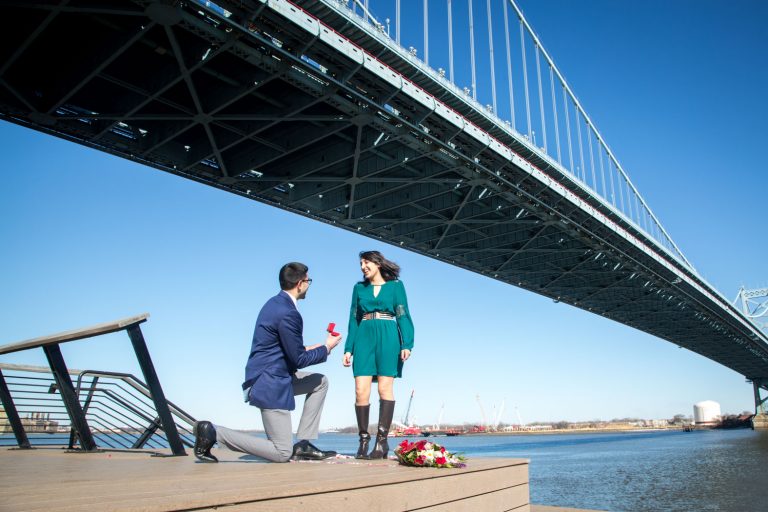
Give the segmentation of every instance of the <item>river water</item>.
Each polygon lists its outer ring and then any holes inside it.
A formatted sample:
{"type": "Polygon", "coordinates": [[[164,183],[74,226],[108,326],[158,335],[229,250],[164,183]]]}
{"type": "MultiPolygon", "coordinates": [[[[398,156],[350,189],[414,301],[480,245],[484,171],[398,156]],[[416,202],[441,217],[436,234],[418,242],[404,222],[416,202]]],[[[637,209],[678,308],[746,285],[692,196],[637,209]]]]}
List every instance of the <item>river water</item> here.
{"type": "MultiPolygon", "coordinates": [[[[717,430],[588,434],[476,435],[435,438],[436,442],[443,444],[450,451],[463,452],[471,461],[471,457],[509,457],[530,459],[530,484],[531,502],[537,504],[614,511],[651,511],[655,512],[694,511],[768,512],[768,431],[736,430],[717,430]]],[[[318,442],[321,448],[352,452],[355,446],[355,437],[347,435],[324,434],[318,442]]]]}
{"type": "MultiPolygon", "coordinates": [[[[683,511],[768,512],[768,431],[736,430],[722,430],[581,434],[480,435],[430,438],[454,452],[460,452],[467,456],[470,466],[474,457],[505,457],[530,459],[530,502],[537,504],[614,511],[636,511],[669,512],[683,511]]],[[[322,448],[352,454],[356,451],[357,443],[354,434],[322,434],[316,444],[322,448]]],[[[13,443],[13,435],[0,435],[0,445],[13,443]]],[[[391,439],[392,448],[401,440],[391,439]]]]}

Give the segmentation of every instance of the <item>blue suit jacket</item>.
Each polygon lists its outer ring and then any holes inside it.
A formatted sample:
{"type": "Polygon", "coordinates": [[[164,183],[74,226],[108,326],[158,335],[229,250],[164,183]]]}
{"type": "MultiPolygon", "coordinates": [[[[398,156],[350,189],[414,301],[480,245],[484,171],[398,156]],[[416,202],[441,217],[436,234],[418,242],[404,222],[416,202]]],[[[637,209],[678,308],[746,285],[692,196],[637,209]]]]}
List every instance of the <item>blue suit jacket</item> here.
{"type": "Polygon", "coordinates": [[[249,403],[260,408],[291,410],[295,409],[295,403],[292,382],[292,377],[298,369],[326,361],[328,353],[325,345],[308,351],[304,348],[303,337],[303,321],[290,296],[282,292],[267,301],[259,313],[255,328],[250,355],[246,365],[244,389],[250,386],[249,403]]]}

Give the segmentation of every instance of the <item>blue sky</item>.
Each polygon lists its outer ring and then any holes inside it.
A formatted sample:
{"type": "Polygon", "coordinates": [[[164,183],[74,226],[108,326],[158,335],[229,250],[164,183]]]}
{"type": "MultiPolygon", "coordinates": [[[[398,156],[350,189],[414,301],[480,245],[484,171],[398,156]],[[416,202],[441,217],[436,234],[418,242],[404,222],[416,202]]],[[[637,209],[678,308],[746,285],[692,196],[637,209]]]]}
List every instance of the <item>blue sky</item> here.
{"type": "MultiPolygon", "coordinates": [[[[416,328],[416,348],[396,389],[400,417],[411,389],[416,389],[413,413],[421,423],[435,422],[444,403],[444,422],[480,422],[478,394],[489,417],[505,401],[502,421],[588,420],[627,417],[668,418],[677,413],[691,414],[695,401],[717,400],[725,413],[752,409],[752,389],[739,374],[675,345],[571,307],[372,240],[7,123],[0,123],[3,156],[3,185],[0,189],[0,306],[1,344],[146,312],[152,314],[143,329],[167,396],[194,416],[235,427],[260,428],[259,412],[241,403],[240,387],[254,322],[262,303],[277,292],[277,271],[283,262],[297,259],[309,265],[313,284],[306,301],[301,303],[307,344],[321,341],[328,321],[346,326],[352,284],[360,278],[357,252],[376,248],[401,265],[416,328]]],[[[740,286],[766,286],[765,260],[768,250],[764,224],[768,178],[763,150],[767,138],[768,42],[762,25],[768,14],[766,2],[662,1],[634,2],[520,1],[523,11],[618,158],[679,247],[710,283],[731,300],[740,286]]],[[[70,367],[139,372],[125,333],[65,345],[62,349],[70,367]]],[[[314,368],[330,377],[331,387],[321,425],[328,427],[354,424],[352,372],[340,365],[341,351],[335,350],[328,363],[314,368]]],[[[2,362],[45,365],[42,351],[0,357],[2,362]]],[[[483,103],[490,102],[487,82],[477,88],[483,103]]],[[[430,60],[437,62],[440,44],[430,42],[430,60]]],[[[476,12],[483,13],[485,2],[475,0],[476,12]]],[[[484,27],[485,19],[478,15],[475,26],[484,27]]]]}

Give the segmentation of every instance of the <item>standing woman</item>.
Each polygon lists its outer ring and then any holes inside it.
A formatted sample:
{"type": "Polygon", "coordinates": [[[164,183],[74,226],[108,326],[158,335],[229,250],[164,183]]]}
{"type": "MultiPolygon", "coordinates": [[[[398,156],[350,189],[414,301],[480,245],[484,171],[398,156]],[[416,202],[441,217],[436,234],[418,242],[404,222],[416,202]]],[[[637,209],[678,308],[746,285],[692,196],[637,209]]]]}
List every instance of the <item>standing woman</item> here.
{"type": "Polygon", "coordinates": [[[360,252],[360,264],[364,280],[355,284],[353,290],[348,333],[343,360],[344,366],[352,366],[355,379],[356,401],[355,405],[360,441],[356,459],[382,459],[387,457],[388,451],[387,437],[392,421],[395,403],[393,391],[394,377],[401,377],[403,364],[409,357],[414,344],[414,328],[408,308],[406,293],[402,282],[398,280],[401,267],[387,259],[378,251],[360,252]],[[377,382],[380,404],[376,443],[371,453],[367,454],[370,437],[368,432],[371,385],[375,377],[377,382]]]}

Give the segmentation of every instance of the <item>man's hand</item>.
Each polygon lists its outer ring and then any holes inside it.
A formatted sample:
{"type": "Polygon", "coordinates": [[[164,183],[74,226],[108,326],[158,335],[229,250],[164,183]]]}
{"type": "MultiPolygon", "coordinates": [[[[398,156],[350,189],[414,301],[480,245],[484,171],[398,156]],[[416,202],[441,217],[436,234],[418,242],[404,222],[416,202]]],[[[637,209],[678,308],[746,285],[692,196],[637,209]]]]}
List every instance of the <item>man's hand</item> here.
{"type": "Polygon", "coordinates": [[[325,344],[329,354],[330,354],[331,350],[337,345],[338,345],[342,338],[340,334],[336,336],[333,335],[329,333],[326,339],[325,344]]]}
{"type": "Polygon", "coordinates": [[[346,352],[343,357],[342,362],[344,367],[348,367],[351,366],[352,355],[350,352],[346,352]]]}

